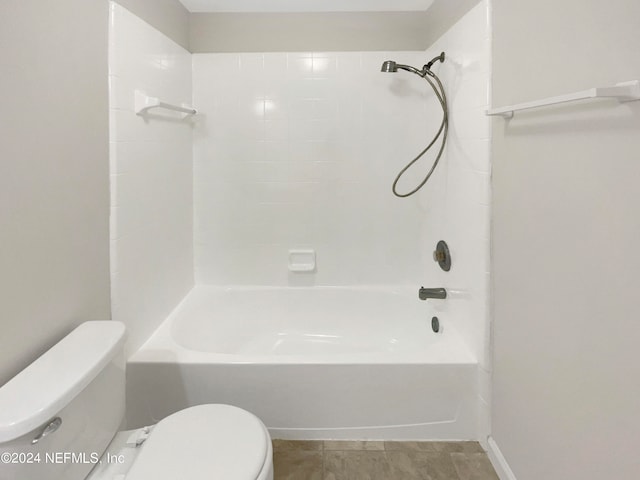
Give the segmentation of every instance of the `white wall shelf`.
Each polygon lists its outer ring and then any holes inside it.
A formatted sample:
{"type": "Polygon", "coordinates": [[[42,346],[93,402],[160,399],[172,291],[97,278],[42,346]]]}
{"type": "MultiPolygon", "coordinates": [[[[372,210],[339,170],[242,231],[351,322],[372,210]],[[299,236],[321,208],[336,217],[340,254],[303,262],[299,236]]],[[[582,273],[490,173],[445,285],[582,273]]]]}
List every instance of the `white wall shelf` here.
{"type": "Polygon", "coordinates": [[[595,87],[586,90],[529,102],[487,110],[486,114],[489,116],[501,116],[506,119],[511,119],[516,111],[518,111],[590,99],[603,98],[611,98],[623,102],[640,100],[640,80],[634,80],[632,81],[624,82],[608,87],[595,87]]]}
{"type": "Polygon", "coordinates": [[[153,108],[162,108],[183,113],[187,115],[194,115],[198,113],[196,109],[191,106],[185,105],[176,105],[161,101],[159,98],[149,96],[136,89],[134,100],[135,105],[134,107],[136,115],[143,115],[153,108]]]}

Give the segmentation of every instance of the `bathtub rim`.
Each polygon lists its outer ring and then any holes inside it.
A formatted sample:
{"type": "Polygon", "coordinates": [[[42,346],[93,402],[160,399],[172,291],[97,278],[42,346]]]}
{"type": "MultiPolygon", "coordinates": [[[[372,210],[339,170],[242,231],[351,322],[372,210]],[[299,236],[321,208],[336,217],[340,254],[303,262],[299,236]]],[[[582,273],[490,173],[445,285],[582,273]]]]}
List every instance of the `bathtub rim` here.
{"type": "Polygon", "coordinates": [[[173,323],[176,319],[176,313],[194,293],[206,289],[221,291],[234,291],[300,289],[376,291],[406,296],[412,287],[405,286],[386,286],[378,285],[297,287],[261,286],[242,285],[232,286],[195,285],[160,324],[142,346],[129,357],[128,362],[142,363],[221,364],[245,364],[276,365],[289,364],[322,365],[400,364],[478,365],[478,361],[464,341],[454,325],[449,322],[443,323],[443,332],[432,334],[440,337],[432,344],[426,346],[425,350],[411,352],[320,355],[257,355],[221,353],[188,349],[176,341],[172,335],[173,323]]]}

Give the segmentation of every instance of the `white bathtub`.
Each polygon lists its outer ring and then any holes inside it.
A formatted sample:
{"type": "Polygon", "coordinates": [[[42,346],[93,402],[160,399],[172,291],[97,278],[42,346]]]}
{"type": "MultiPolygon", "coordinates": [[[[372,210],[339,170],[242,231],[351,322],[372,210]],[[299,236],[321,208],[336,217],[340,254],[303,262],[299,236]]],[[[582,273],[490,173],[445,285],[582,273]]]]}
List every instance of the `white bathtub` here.
{"type": "Polygon", "coordinates": [[[211,402],[233,404],[252,411],[264,421],[274,438],[311,439],[476,439],[477,363],[451,324],[442,318],[442,332],[435,334],[431,328],[432,309],[429,302],[418,301],[416,289],[312,287],[307,288],[219,287],[196,286],[128,363],[128,423],[130,428],[152,423],[175,411],[188,406],[211,402]]]}

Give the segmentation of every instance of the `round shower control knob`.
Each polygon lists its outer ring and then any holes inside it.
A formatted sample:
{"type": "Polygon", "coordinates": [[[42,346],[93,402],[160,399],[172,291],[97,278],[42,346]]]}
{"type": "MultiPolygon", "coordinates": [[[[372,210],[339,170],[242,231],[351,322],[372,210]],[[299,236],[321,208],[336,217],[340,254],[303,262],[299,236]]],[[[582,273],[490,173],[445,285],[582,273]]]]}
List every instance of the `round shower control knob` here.
{"type": "Polygon", "coordinates": [[[451,267],[451,258],[449,250],[447,244],[442,240],[437,243],[436,249],[433,253],[433,257],[434,261],[438,262],[439,266],[445,271],[449,271],[451,267]]]}

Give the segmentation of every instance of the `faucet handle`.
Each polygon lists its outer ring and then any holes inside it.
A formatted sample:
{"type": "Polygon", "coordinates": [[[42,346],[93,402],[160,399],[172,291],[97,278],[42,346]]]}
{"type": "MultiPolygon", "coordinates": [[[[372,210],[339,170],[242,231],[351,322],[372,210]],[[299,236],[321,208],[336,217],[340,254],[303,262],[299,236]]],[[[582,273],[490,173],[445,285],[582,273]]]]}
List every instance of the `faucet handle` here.
{"type": "Polygon", "coordinates": [[[436,248],[433,253],[433,258],[439,265],[444,271],[449,271],[451,267],[451,257],[448,246],[445,241],[441,240],[437,244],[436,248]]]}

